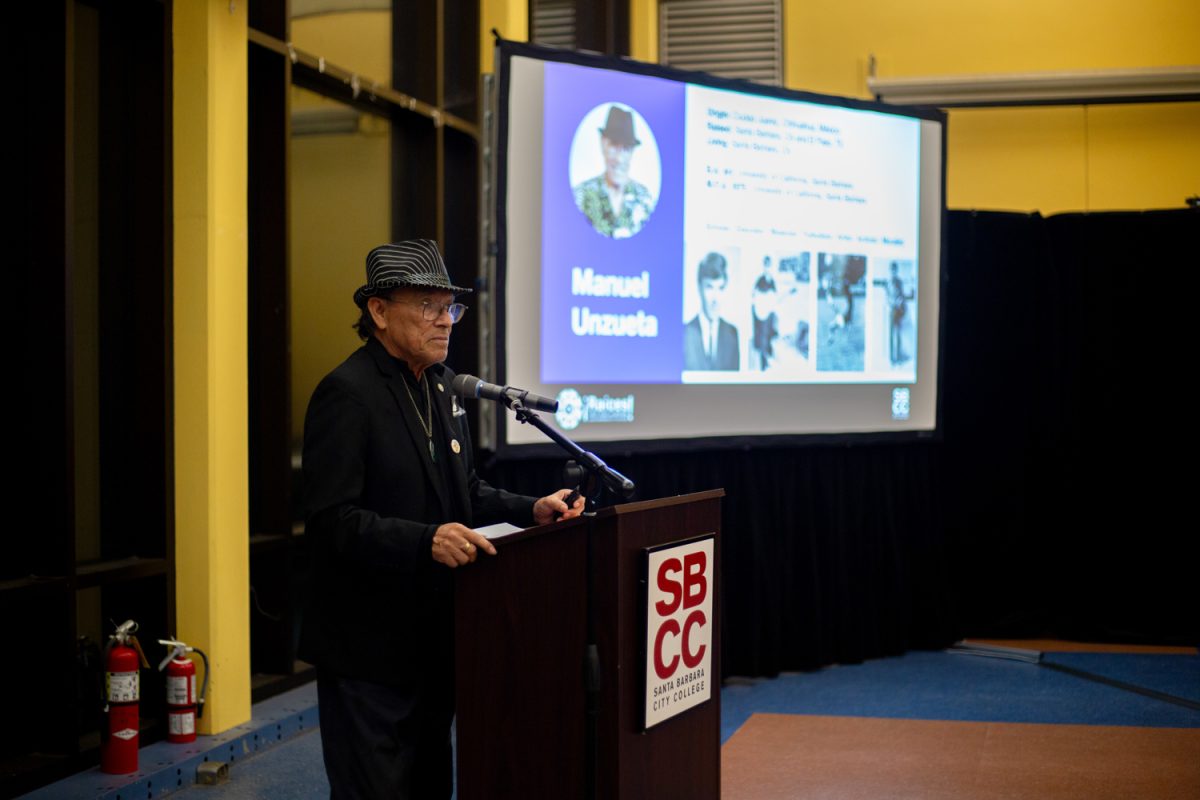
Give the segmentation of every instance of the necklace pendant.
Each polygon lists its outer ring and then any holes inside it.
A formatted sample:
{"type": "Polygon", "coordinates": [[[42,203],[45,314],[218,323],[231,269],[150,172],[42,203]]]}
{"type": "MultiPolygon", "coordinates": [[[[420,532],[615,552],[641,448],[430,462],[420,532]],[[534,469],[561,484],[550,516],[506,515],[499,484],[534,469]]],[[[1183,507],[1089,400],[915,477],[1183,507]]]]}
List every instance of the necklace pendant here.
{"type": "Polygon", "coordinates": [[[428,438],[428,446],[431,459],[435,462],[437,461],[435,447],[432,438],[428,438]]]}

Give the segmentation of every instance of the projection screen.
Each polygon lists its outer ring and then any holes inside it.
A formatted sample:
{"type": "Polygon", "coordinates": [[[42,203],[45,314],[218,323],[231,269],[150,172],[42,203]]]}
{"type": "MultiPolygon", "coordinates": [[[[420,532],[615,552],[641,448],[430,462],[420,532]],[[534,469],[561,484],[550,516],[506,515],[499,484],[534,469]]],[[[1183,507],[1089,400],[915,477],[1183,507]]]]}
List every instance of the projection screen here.
{"type": "MultiPolygon", "coordinates": [[[[499,48],[492,165],[494,260],[489,268],[483,379],[558,399],[559,412],[545,417],[574,440],[632,450],[677,447],[701,439],[714,444],[784,437],[922,437],[937,434],[944,201],[945,115],[939,112],[778,89],[622,60],[503,42],[499,48]]],[[[503,452],[546,441],[542,434],[499,407],[483,409],[482,445],[503,452]]]]}

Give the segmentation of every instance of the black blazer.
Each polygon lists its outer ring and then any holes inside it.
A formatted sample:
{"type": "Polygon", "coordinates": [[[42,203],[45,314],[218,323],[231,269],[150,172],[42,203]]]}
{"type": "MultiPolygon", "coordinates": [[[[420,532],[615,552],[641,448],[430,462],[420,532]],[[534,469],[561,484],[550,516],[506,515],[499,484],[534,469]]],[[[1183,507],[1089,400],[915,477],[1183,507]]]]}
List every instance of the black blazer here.
{"type": "Polygon", "coordinates": [[[686,370],[738,370],[740,363],[740,356],[737,327],[719,318],[715,361],[710,359],[704,349],[700,315],[696,315],[685,327],[684,336],[684,361],[686,370]]]}
{"type": "Polygon", "coordinates": [[[450,391],[454,373],[440,364],[426,369],[434,408],[445,436],[437,443],[438,459],[449,459],[448,486],[434,477],[441,468],[431,460],[424,431],[406,389],[400,366],[374,337],[320,382],[310,401],[304,427],[303,465],[306,529],[313,558],[298,650],[301,658],[337,675],[419,690],[435,675],[453,670],[447,634],[453,627],[451,570],[431,560],[432,535],[440,523],[455,521],[471,527],[502,520],[531,526],[534,499],[494,489],[476,476],[467,418],[450,391]]]}

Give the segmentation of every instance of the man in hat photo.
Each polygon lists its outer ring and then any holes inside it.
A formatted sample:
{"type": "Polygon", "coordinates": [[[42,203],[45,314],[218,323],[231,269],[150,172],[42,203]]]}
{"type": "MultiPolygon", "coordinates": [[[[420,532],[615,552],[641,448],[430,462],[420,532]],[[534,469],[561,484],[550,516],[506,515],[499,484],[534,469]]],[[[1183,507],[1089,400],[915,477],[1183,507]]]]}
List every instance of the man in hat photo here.
{"type": "Polygon", "coordinates": [[[452,373],[445,365],[452,327],[467,310],[455,297],[471,290],[453,285],[434,241],[416,240],[377,247],[367,256],[367,282],[353,296],[360,313],[356,328],[365,343],[319,383],[309,403],[304,425],[303,464],[306,531],[312,554],[310,585],[301,631],[299,657],[316,665],[323,754],[333,798],[449,798],[452,788],[450,725],[454,713],[453,572],[497,551],[474,527],[502,520],[527,527],[581,514],[583,498],[568,509],[566,488],[538,499],[495,489],[476,475],[465,412],[451,392],[452,373]]]}
{"type": "Polygon", "coordinates": [[[634,151],[641,143],[635,134],[633,113],[628,109],[614,103],[609,109],[605,126],[599,130],[601,152],[605,165],[604,173],[576,185],[573,190],[576,205],[587,217],[597,232],[612,239],[627,238],[639,232],[654,210],[655,198],[645,186],[630,177],[630,166],[634,151]]]}

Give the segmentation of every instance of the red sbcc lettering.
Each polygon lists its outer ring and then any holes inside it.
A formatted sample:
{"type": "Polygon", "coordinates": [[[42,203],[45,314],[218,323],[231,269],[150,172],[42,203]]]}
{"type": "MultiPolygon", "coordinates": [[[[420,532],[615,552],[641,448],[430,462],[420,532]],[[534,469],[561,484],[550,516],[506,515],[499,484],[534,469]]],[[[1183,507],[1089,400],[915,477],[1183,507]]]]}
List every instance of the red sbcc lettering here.
{"type": "Polygon", "coordinates": [[[701,662],[707,646],[702,644],[694,650],[691,645],[692,630],[707,624],[707,618],[702,610],[697,609],[690,614],[681,630],[679,623],[673,619],[665,620],[660,626],[655,636],[653,658],[655,671],[659,678],[665,680],[671,677],[677,670],[681,657],[685,666],[690,669],[695,667],[701,662]],[[681,649],[676,651],[672,645],[670,662],[664,660],[665,650],[668,636],[674,639],[682,635],[681,649]]]}
{"type": "Polygon", "coordinates": [[[683,589],[679,581],[670,578],[668,574],[681,572],[682,568],[681,562],[676,558],[669,558],[663,562],[658,571],[657,582],[658,588],[672,597],[669,601],[660,600],[655,605],[655,609],[660,616],[667,616],[675,611],[683,598],[683,589]]]}
{"type": "MultiPolygon", "coordinates": [[[[660,616],[666,616],[681,608],[692,608],[702,603],[707,595],[708,584],[705,576],[706,556],[702,551],[686,554],[682,563],[677,558],[669,558],[660,565],[656,579],[657,587],[670,598],[656,602],[655,609],[660,616]],[[682,581],[673,576],[681,573],[683,577],[682,581]]],[[[687,668],[694,668],[702,659],[707,646],[701,645],[693,651],[690,641],[693,628],[706,625],[707,619],[702,610],[697,609],[688,616],[682,628],[676,619],[663,620],[654,637],[653,658],[654,669],[659,678],[665,680],[675,673],[681,659],[687,668]],[[681,649],[673,641],[682,635],[681,649]],[[670,660],[665,658],[669,646],[670,660]]]]}
{"type": "Polygon", "coordinates": [[[691,608],[702,603],[707,594],[707,581],[704,574],[706,567],[706,556],[704,552],[699,551],[685,555],[684,562],[684,584],[683,588],[684,602],[684,608],[691,608]]]}

